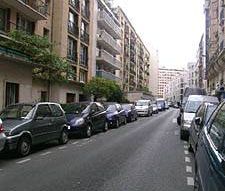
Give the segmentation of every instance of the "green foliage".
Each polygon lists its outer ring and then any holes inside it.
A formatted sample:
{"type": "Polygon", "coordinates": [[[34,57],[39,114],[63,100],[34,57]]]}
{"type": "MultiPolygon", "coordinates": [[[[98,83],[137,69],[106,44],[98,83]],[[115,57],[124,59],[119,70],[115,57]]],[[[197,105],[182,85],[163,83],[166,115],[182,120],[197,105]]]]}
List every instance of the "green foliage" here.
{"type": "Polygon", "coordinates": [[[9,33],[9,37],[11,37],[12,38],[4,41],[1,41],[0,44],[16,50],[21,52],[29,56],[30,60],[34,65],[33,72],[33,76],[39,78],[46,80],[53,81],[68,81],[68,76],[72,76],[73,74],[71,66],[70,66],[66,60],[66,59],[62,58],[57,55],[52,51],[53,45],[49,42],[48,38],[43,37],[35,35],[29,35],[22,31],[20,31],[16,30],[9,33]]]}
{"type": "Polygon", "coordinates": [[[83,87],[83,90],[85,94],[89,96],[94,95],[95,100],[101,98],[105,98],[108,100],[106,101],[115,102],[121,102],[123,99],[123,93],[118,84],[117,85],[115,81],[108,80],[103,78],[99,78],[98,77],[94,78],[83,87]]]}

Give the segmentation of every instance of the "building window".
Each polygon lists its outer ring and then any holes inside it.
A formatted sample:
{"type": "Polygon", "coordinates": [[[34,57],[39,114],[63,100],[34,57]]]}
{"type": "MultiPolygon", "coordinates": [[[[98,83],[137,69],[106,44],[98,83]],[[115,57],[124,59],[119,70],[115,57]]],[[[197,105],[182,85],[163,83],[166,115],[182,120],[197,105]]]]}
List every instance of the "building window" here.
{"type": "Polygon", "coordinates": [[[82,70],[80,70],[79,81],[82,83],[86,83],[87,81],[87,72],[82,70]]]}
{"type": "Polygon", "coordinates": [[[69,2],[78,12],[80,8],[80,5],[79,0],[69,0],[69,2]]]}
{"type": "Polygon", "coordinates": [[[87,23],[82,20],[81,25],[81,40],[85,41],[84,42],[88,44],[89,42],[89,27],[87,23]]]}
{"type": "Polygon", "coordinates": [[[44,102],[46,102],[48,100],[47,97],[47,91],[41,91],[41,100],[39,101],[44,102]]]}
{"type": "Polygon", "coordinates": [[[4,9],[0,8],[0,31],[4,31],[5,32],[6,31],[7,17],[7,13],[6,9],[4,9]]]}
{"type": "Polygon", "coordinates": [[[66,103],[74,103],[76,100],[76,94],[71,93],[67,93],[66,96],[66,103]]]}
{"type": "Polygon", "coordinates": [[[7,82],[6,85],[6,93],[5,106],[6,106],[20,102],[19,101],[19,84],[15,83],[11,83],[7,82]]]}
{"type": "Polygon", "coordinates": [[[68,59],[75,61],[77,60],[77,42],[71,38],[69,36],[68,40],[67,55],[68,59]]]}
{"type": "Polygon", "coordinates": [[[87,18],[89,18],[89,0],[83,0],[82,3],[82,15],[87,18]]]}
{"type": "Polygon", "coordinates": [[[68,22],[68,32],[77,37],[79,36],[78,20],[78,15],[70,11],[69,13],[68,22]]]}
{"type": "Polygon", "coordinates": [[[80,51],[80,65],[82,65],[86,67],[88,67],[88,47],[85,46],[81,44],[80,51]]]}
{"type": "Polygon", "coordinates": [[[43,36],[47,38],[49,38],[49,32],[50,34],[49,29],[45,28],[44,28],[43,29],[43,36]]]}
{"type": "Polygon", "coordinates": [[[34,34],[34,22],[32,22],[26,19],[26,18],[19,14],[17,14],[17,19],[16,28],[17,30],[21,30],[29,34],[34,34]]]}

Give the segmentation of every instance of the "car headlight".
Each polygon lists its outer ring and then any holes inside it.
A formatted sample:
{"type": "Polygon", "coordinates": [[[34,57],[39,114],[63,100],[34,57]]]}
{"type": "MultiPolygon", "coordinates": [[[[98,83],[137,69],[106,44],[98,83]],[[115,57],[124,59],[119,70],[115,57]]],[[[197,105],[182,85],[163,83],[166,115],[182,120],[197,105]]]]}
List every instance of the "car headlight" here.
{"type": "Polygon", "coordinates": [[[85,119],[81,118],[77,120],[76,119],[75,126],[78,126],[84,124],[84,120],[85,119]]]}

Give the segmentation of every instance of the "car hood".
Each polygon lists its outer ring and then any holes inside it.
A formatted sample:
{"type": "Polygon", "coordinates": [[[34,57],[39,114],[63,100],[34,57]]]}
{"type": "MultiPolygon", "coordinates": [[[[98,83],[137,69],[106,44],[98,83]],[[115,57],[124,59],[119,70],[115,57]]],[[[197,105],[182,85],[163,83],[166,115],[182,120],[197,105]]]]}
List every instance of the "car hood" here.
{"type": "Polygon", "coordinates": [[[107,112],[107,118],[110,118],[118,114],[117,112],[107,112]]]}
{"type": "Polygon", "coordinates": [[[6,131],[10,131],[12,129],[25,124],[29,123],[31,120],[23,119],[20,120],[16,119],[7,119],[3,121],[3,126],[6,131]]]}
{"type": "Polygon", "coordinates": [[[195,113],[185,113],[184,111],[183,116],[184,121],[185,120],[192,121],[195,116],[195,113]]]}
{"type": "Polygon", "coordinates": [[[83,118],[86,116],[79,114],[66,114],[67,121],[69,125],[71,125],[75,124],[75,122],[79,119],[83,118]]]}

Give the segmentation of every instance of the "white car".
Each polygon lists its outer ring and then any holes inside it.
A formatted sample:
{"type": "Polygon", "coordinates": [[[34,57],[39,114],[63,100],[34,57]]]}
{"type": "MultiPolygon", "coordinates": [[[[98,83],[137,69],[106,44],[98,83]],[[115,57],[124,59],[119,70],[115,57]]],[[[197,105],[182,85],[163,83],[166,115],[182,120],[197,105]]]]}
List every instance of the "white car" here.
{"type": "Polygon", "coordinates": [[[3,150],[5,145],[6,137],[4,133],[4,129],[2,125],[2,121],[0,118],[0,151],[2,151],[3,150]]]}

